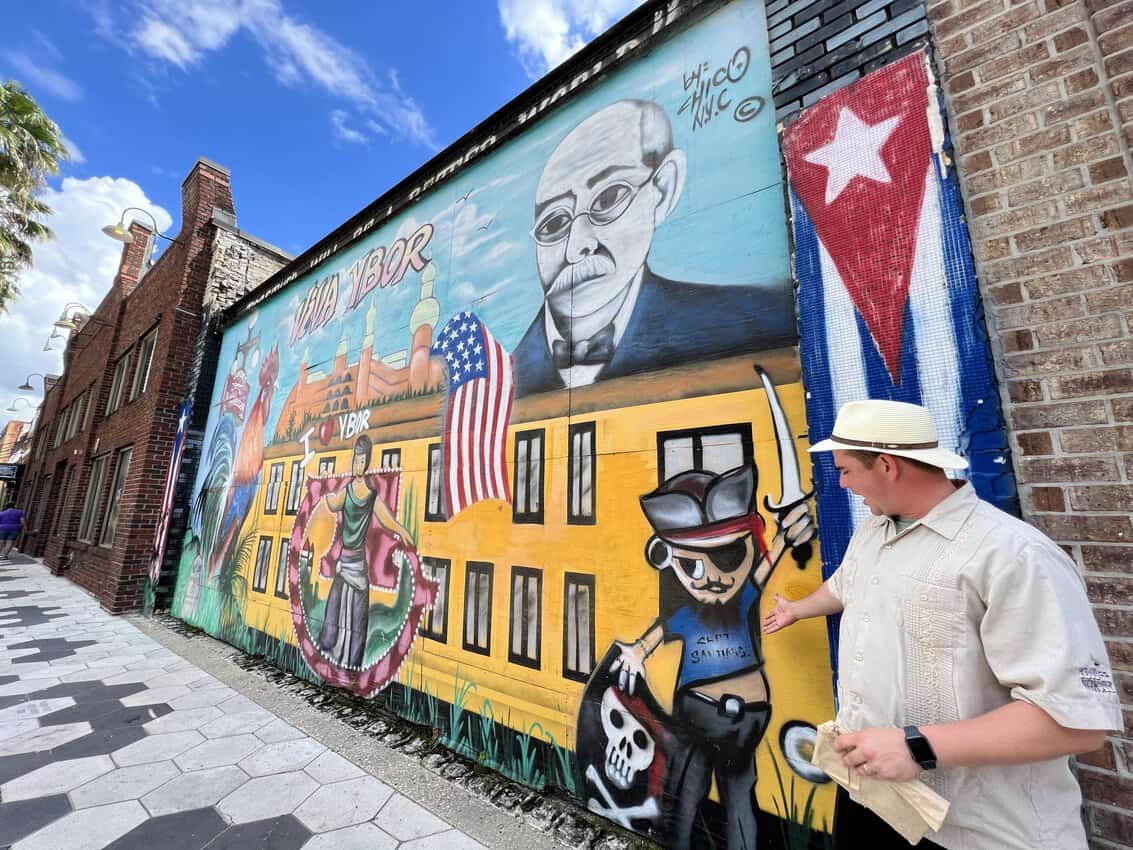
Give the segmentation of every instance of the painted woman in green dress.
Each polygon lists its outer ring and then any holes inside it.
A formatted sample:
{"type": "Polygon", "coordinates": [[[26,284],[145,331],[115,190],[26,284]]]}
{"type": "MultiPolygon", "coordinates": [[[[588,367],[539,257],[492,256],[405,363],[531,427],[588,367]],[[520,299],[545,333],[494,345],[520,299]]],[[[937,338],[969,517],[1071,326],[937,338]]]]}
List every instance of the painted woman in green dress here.
{"type": "Polygon", "coordinates": [[[360,435],[355,442],[351,467],[352,477],[346,486],[323,497],[315,511],[325,510],[339,514],[342,546],[318,638],[319,649],[334,663],[343,668],[357,670],[362,668],[369,629],[370,603],[369,595],[370,579],[366,548],[367,534],[373,520],[404,543],[411,544],[411,535],[398,521],[366,480],[365,473],[370,463],[372,444],[367,435],[360,435]]]}

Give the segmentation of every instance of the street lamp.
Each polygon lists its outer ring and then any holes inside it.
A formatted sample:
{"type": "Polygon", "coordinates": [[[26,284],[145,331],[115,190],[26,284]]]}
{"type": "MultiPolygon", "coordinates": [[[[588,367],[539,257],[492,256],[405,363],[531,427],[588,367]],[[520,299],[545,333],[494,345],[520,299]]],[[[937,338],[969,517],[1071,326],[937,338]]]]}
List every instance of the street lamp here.
{"type": "Polygon", "coordinates": [[[52,344],[57,340],[58,340],[66,344],[66,339],[61,335],[57,329],[53,329],[51,334],[48,338],[43,348],[44,351],[49,351],[58,350],[52,344]]]}
{"type": "Polygon", "coordinates": [[[128,207],[123,210],[119,223],[103,227],[101,231],[111,238],[117,241],[128,244],[134,242],[134,236],[129,230],[125,215],[130,211],[137,211],[148,217],[153,224],[153,233],[173,243],[180,244],[174,239],[161,232],[153,215],[144,209],[135,207],[128,207]]]}
{"type": "MultiPolygon", "coordinates": [[[[90,309],[78,302],[70,302],[62,310],[59,318],[53,323],[53,327],[61,330],[72,331],[78,330],[88,322],[107,326],[112,323],[96,317],[90,309]],[[75,308],[71,313],[67,312],[75,308]]],[[[53,337],[59,336],[53,332],[53,337]]]]}
{"type": "Polygon", "coordinates": [[[21,409],[17,405],[18,402],[23,402],[30,407],[36,407],[37,405],[29,399],[25,397],[16,397],[7,409],[7,412],[15,413],[21,409]]]}
{"type": "Polygon", "coordinates": [[[46,377],[43,373],[33,372],[28,375],[24,383],[17,387],[18,390],[27,392],[34,391],[34,387],[30,383],[31,376],[39,376],[43,380],[45,392],[46,390],[46,377]]]}

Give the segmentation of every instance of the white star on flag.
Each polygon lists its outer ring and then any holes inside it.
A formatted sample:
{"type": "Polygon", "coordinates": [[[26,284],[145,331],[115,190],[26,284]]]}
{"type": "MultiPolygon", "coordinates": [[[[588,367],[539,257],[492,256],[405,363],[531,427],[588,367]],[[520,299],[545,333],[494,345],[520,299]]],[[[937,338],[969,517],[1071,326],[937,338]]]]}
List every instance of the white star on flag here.
{"type": "Polygon", "coordinates": [[[862,177],[882,183],[891,183],[891,177],[879,153],[900,121],[900,116],[894,116],[872,126],[864,122],[848,107],[841,107],[834,138],[829,144],[816,149],[803,157],[807,162],[827,168],[828,177],[824,202],[829,205],[836,199],[855,177],[862,177]]]}

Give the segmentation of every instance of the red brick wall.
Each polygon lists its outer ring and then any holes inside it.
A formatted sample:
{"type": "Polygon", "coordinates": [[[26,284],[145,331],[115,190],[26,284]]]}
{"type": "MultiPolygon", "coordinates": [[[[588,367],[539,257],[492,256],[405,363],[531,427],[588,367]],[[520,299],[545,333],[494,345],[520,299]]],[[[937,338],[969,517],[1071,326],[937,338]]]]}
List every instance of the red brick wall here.
{"type": "MultiPolygon", "coordinates": [[[[153,266],[142,275],[147,230],[134,224],[135,241],[124,248],[121,268],[112,288],[95,312],[95,321],[73,336],[65,356],[64,375],[50,394],[38,427],[53,435],[59,413],[76,397],[94,383],[97,401],[91,427],[30,463],[26,480],[39,482],[47,473],[55,472],[42,527],[27,535],[23,547],[95,594],[103,606],[114,613],[140,608],[171,449],[177,428],[177,409],[187,393],[220,231],[213,221],[214,208],[226,213],[228,223],[235,219],[228,172],[203,160],[198,162],[182,187],[182,229],[153,266]],[[133,453],[112,548],[77,541],[78,526],[94,457],[107,457],[106,475],[94,510],[99,518],[105,513],[116,451],[130,445],[133,453]],[[116,361],[132,350],[129,378],[134,374],[139,340],[156,327],[158,335],[146,390],[131,401],[126,396],[117,411],[105,416],[116,361]],[[71,486],[59,486],[71,468],[71,486]]],[[[246,286],[259,282],[249,277],[246,286]]]]}
{"type": "Polygon", "coordinates": [[[1102,750],[1078,760],[1094,847],[1133,846],[1133,521],[1133,181],[1133,0],[930,0],[929,13],[968,209],[975,253],[997,357],[1025,517],[1064,546],[1080,564],[1129,709],[1125,733],[1113,736],[1102,750]]]}

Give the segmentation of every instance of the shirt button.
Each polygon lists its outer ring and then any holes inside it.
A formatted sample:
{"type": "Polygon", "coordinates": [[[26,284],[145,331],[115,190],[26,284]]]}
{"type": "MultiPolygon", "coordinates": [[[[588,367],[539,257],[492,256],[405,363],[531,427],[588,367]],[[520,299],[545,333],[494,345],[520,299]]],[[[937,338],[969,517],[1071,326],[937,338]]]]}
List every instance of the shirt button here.
{"type": "Polygon", "coordinates": [[[879,584],[879,577],[875,576],[871,578],[871,584],[875,585],[879,584]]]}
{"type": "Polygon", "coordinates": [[[863,653],[859,652],[855,654],[855,660],[859,662],[863,661],[863,653]]]}
{"type": "Polygon", "coordinates": [[[855,693],[853,696],[853,702],[856,704],[861,704],[862,700],[862,699],[860,695],[855,693]]]}
{"type": "Polygon", "coordinates": [[[921,594],[920,597],[921,601],[928,601],[929,598],[927,594],[921,594]]]}
{"type": "Polygon", "coordinates": [[[869,623],[871,618],[869,614],[863,614],[861,620],[865,623],[869,623]]]}

